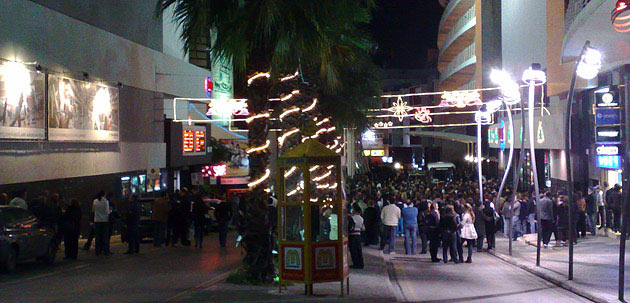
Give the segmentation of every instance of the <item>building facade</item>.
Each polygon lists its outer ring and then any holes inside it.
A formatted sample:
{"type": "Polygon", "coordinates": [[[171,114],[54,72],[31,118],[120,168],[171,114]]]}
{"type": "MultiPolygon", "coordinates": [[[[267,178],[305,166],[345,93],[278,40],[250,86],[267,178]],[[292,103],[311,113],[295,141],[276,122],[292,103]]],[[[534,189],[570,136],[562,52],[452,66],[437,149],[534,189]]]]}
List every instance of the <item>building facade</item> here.
{"type": "Polygon", "coordinates": [[[67,199],[78,198],[83,203],[89,203],[99,189],[114,193],[118,198],[133,192],[141,194],[170,186],[165,179],[167,147],[165,139],[165,114],[172,110],[164,107],[174,97],[205,97],[203,82],[209,71],[189,63],[183,53],[175,25],[167,18],[155,17],[155,1],[123,1],[124,3],[91,0],[71,1],[63,0],[40,1],[17,0],[0,2],[0,64],[5,67],[0,84],[0,103],[7,115],[0,122],[0,193],[27,189],[32,198],[46,191],[59,194],[67,199]],[[23,82],[12,81],[18,73],[23,82]]]}

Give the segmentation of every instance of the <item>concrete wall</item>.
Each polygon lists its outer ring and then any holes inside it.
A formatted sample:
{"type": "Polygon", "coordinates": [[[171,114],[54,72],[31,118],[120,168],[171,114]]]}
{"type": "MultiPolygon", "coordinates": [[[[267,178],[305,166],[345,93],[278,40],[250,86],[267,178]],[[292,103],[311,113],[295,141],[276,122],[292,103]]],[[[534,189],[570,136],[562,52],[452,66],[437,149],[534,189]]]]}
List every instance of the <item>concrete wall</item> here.
{"type": "Polygon", "coordinates": [[[114,1],[92,0],[30,0],[36,3],[78,20],[155,50],[162,51],[162,18],[155,15],[157,0],[118,0],[114,1]]]}
{"type": "Polygon", "coordinates": [[[540,63],[546,67],[546,22],[546,0],[529,0],[527,1],[503,1],[501,6],[501,16],[502,22],[501,26],[503,67],[506,71],[510,72],[515,79],[520,79],[523,72],[526,69],[533,63],[540,63]]]}

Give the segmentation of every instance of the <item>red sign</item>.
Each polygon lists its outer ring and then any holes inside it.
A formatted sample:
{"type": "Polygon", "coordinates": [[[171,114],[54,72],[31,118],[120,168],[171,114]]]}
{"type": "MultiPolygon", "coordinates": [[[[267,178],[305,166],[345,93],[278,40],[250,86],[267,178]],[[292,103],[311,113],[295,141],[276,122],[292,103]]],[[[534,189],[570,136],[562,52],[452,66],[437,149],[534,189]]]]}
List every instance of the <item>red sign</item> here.
{"type": "Polygon", "coordinates": [[[206,147],[206,142],[205,131],[195,131],[194,139],[195,141],[195,152],[204,152],[206,147]]]}
{"type": "Polygon", "coordinates": [[[304,281],[305,277],[304,252],[304,245],[297,245],[281,244],[280,251],[280,277],[282,280],[299,281],[304,281]]]}
{"type": "Polygon", "coordinates": [[[194,147],[195,137],[194,131],[190,130],[183,130],[183,152],[185,153],[189,153],[194,151],[194,147]]]}
{"type": "Polygon", "coordinates": [[[227,172],[227,165],[223,164],[225,165],[204,166],[201,170],[203,177],[218,177],[225,176],[227,172]]]}

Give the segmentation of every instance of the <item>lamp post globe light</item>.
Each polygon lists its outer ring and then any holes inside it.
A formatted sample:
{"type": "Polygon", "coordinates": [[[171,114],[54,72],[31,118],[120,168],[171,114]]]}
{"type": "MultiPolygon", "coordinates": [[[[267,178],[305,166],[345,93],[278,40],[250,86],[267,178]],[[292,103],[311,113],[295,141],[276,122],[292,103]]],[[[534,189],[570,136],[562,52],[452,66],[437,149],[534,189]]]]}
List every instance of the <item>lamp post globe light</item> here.
{"type": "MultiPolygon", "coordinates": [[[[582,49],[575,65],[570,84],[567,101],[565,115],[565,159],[567,175],[568,188],[567,197],[569,213],[569,222],[572,222],[573,200],[573,193],[574,191],[571,158],[570,154],[571,150],[572,133],[571,132],[572,107],[575,91],[576,80],[578,76],[581,78],[588,80],[595,78],[598,74],[602,66],[602,54],[596,49],[591,47],[590,41],[586,41],[582,49]]],[[[573,281],[573,260],[574,226],[569,223],[569,258],[568,279],[573,281]]]]}
{"type": "MultiPolygon", "coordinates": [[[[512,114],[510,106],[513,105],[519,104],[521,100],[520,87],[505,70],[495,70],[491,72],[490,78],[493,83],[500,86],[501,90],[501,95],[498,100],[500,109],[501,103],[505,103],[506,110],[508,117],[508,133],[512,134],[509,138],[509,153],[507,163],[501,183],[496,198],[495,205],[498,205],[501,196],[511,167],[513,158],[514,148],[514,127],[512,114]]],[[[516,168],[514,172],[513,183],[514,188],[512,197],[508,202],[508,207],[512,208],[512,202],[515,198],[518,181],[518,176],[516,168]]],[[[512,255],[512,239],[513,235],[512,222],[512,218],[509,218],[508,235],[509,241],[509,254],[512,255]]],[[[523,153],[521,153],[521,160],[519,165],[522,164],[522,157],[523,153]]],[[[491,101],[494,107],[495,101],[491,101]]]]}
{"type": "MultiPolygon", "coordinates": [[[[535,93],[536,87],[544,85],[546,82],[546,75],[544,71],[542,71],[539,64],[532,64],[532,66],[523,73],[522,81],[528,85],[529,92],[528,93],[528,114],[529,144],[531,161],[531,165],[534,184],[537,214],[539,219],[541,218],[540,197],[540,193],[537,168],[535,151],[534,120],[535,98],[535,93]]],[[[541,228],[541,224],[537,224],[537,250],[536,265],[540,267],[540,253],[542,236],[541,228]]]]}
{"type": "Polygon", "coordinates": [[[477,124],[477,159],[478,177],[479,195],[479,199],[480,203],[483,203],[483,188],[482,165],[482,160],[481,135],[482,125],[488,125],[492,124],[492,115],[500,108],[493,105],[491,101],[481,106],[481,107],[475,114],[475,121],[477,124]]]}

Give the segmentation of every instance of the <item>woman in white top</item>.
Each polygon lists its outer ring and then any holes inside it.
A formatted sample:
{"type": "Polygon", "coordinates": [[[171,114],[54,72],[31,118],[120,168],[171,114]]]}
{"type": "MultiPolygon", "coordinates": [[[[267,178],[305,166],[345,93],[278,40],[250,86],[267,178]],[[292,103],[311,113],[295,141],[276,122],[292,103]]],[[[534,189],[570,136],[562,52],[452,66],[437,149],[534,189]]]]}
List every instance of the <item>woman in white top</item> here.
{"type": "Polygon", "coordinates": [[[465,206],[465,210],[462,221],[461,238],[467,242],[468,247],[468,251],[466,263],[472,263],[472,256],[475,240],[478,236],[474,226],[475,216],[474,212],[470,204],[466,203],[465,206]]]}

